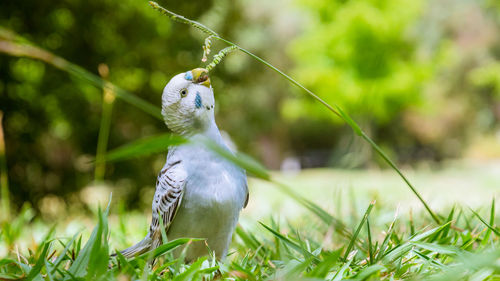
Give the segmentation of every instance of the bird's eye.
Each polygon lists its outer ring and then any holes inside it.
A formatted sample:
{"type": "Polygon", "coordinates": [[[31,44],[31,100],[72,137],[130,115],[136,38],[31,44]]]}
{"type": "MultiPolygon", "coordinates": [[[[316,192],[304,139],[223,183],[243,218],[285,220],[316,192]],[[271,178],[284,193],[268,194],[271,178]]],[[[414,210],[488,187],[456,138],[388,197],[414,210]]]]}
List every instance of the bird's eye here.
{"type": "Polygon", "coordinates": [[[185,88],[181,90],[180,93],[181,97],[186,97],[188,92],[187,89],[186,90],[185,88]]]}

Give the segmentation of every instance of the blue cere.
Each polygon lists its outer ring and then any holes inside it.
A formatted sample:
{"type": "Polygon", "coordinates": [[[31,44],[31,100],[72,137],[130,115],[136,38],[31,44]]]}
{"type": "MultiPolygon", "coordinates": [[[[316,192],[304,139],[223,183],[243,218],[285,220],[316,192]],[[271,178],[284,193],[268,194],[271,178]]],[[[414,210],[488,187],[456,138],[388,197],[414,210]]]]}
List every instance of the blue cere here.
{"type": "Polygon", "coordinates": [[[198,91],[195,98],[195,105],[197,109],[198,107],[198,109],[202,107],[202,99],[198,91]]]}
{"type": "Polygon", "coordinates": [[[192,74],[192,72],[191,71],[187,71],[185,74],[185,79],[187,80],[191,80],[193,79],[192,74]]]}

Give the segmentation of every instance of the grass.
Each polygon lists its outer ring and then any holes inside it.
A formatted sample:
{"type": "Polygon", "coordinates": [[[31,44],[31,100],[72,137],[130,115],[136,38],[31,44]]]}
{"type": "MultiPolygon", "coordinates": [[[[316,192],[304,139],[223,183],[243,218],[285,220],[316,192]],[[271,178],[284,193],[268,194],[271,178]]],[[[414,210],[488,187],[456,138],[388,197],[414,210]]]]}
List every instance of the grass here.
{"type": "MultiPolygon", "coordinates": [[[[33,212],[28,206],[14,217],[2,222],[0,233],[0,252],[7,252],[0,259],[0,280],[53,280],[86,279],[113,280],[117,279],[166,280],[214,280],[218,278],[230,280],[345,280],[498,280],[500,276],[500,231],[496,226],[498,222],[498,209],[494,200],[489,205],[477,210],[459,205],[447,210],[445,222],[437,226],[420,212],[399,214],[389,205],[373,201],[364,207],[365,211],[361,216],[330,213],[304,197],[290,195],[302,207],[300,216],[288,219],[272,216],[257,223],[247,219],[236,229],[228,258],[223,264],[212,260],[213,254],[207,248],[207,256],[186,265],[181,257],[177,258],[171,254],[173,249],[191,243],[189,238],[172,241],[149,253],[127,260],[120,256],[110,257],[111,253],[130,245],[145,234],[148,222],[142,213],[122,211],[114,201],[103,211],[97,210],[94,216],[72,221],[56,220],[57,226],[37,218],[33,219],[33,212]],[[85,225],[85,221],[96,224],[91,234],[85,225]],[[152,268],[147,261],[156,258],[160,260],[152,268]]],[[[338,194],[345,205],[345,212],[353,214],[360,200],[349,200],[347,195],[338,194]]]]}

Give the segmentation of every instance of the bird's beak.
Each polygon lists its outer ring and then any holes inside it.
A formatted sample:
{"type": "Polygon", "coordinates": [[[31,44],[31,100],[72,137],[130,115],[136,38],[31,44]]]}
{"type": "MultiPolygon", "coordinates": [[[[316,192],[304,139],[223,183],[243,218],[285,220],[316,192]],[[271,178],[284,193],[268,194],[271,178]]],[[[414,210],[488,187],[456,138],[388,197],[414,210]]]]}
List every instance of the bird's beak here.
{"type": "Polygon", "coordinates": [[[193,82],[207,87],[210,88],[211,84],[210,79],[208,75],[208,71],[206,69],[202,68],[197,68],[192,70],[191,69],[192,76],[192,80],[193,82]]]}

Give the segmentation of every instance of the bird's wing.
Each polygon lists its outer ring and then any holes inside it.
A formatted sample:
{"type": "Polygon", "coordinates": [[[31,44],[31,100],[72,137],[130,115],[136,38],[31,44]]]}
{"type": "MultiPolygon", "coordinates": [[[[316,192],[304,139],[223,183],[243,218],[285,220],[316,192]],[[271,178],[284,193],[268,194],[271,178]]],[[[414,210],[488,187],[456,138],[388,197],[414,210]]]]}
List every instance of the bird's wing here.
{"type": "Polygon", "coordinates": [[[181,161],[177,161],[170,164],[167,163],[158,175],[156,186],[156,190],[152,205],[152,219],[150,229],[150,235],[153,240],[153,243],[157,243],[156,247],[160,245],[162,240],[160,219],[161,219],[166,232],[168,231],[169,227],[173,221],[176,213],[181,203],[187,176],[181,161]]]}

